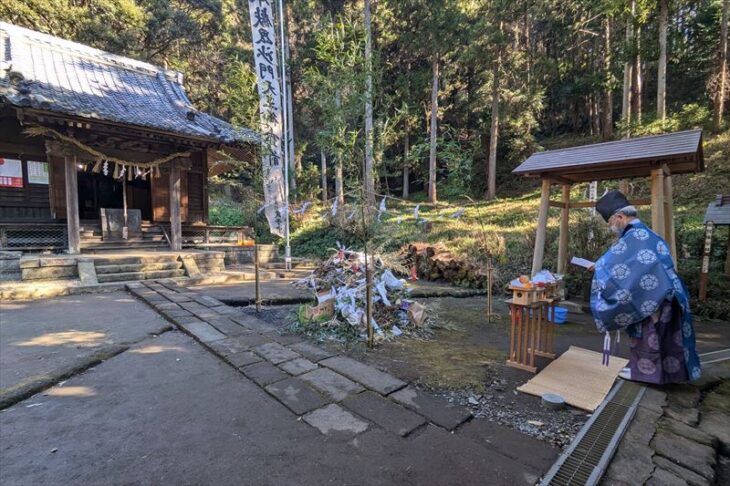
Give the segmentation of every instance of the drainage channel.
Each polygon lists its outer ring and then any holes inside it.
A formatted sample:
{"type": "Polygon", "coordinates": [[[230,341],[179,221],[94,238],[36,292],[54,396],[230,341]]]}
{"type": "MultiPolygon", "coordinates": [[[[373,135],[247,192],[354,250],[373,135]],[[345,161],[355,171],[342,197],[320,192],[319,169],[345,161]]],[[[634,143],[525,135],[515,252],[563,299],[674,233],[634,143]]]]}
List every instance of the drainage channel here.
{"type": "Polygon", "coordinates": [[[545,476],[540,484],[544,486],[596,485],[604,473],[622,437],[633,417],[646,388],[642,384],[620,380],[583,427],[569,447],[558,459],[545,476]]]}
{"type": "Polygon", "coordinates": [[[699,355],[702,366],[703,365],[725,361],[730,359],[730,347],[725,349],[703,353],[699,355]]]}

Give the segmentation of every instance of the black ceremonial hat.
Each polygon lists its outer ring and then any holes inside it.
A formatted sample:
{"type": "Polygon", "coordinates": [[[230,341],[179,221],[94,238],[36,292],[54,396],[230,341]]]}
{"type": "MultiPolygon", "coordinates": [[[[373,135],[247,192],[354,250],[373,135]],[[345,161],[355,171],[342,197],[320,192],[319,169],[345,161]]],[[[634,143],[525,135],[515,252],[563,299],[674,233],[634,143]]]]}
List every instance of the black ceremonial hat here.
{"type": "Polygon", "coordinates": [[[610,191],[600,198],[596,204],[596,209],[601,215],[606,222],[608,222],[609,218],[618,211],[631,204],[622,192],[615,190],[614,191],[610,191]]]}

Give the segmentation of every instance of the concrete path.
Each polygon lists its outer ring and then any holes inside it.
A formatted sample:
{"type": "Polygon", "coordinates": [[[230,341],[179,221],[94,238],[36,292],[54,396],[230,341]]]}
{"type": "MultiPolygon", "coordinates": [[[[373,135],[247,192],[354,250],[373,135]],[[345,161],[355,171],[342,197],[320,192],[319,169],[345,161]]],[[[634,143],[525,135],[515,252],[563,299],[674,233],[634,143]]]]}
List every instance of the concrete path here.
{"type": "Polygon", "coordinates": [[[147,338],[89,370],[1,412],[0,484],[116,484],[123,483],[188,484],[481,484],[532,484],[552,463],[558,453],[548,445],[487,422],[470,420],[469,412],[431,397],[389,374],[300,340],[297,336],[281,335],[276,327],[221,304],[216,299],[167,283],[151,283],[130,288],[134,295],[148,303],[188,335],[175,331],[147,338]]]}
{"type": "Polygon", "coordinates": [[[118,352],[130,343],[134,343],[152,334],[158,334],[172,327],[161,316],[123,291],[105,294],[70,296],[31,302],[0,302],[0,402],[5,398],[25,394],[57,380],[59,375],[70,373],[80,367],[88,366],[101,357],[118,352]]]}

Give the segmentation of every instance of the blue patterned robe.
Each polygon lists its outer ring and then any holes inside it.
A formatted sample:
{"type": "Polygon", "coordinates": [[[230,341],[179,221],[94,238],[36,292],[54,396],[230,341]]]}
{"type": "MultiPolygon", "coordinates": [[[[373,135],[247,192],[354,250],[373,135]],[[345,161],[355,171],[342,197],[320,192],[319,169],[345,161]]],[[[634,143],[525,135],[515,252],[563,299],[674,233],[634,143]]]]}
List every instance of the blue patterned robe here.
{"type": "Polygon", "coordinates": [[[699,359],[695,349],[695,338],[687,291],[681,279],[676,273],[667,243],[640,221],[635,220],[627,226],[622,235],[596,263],[591,293],[591,308],[597,328],[601,332],[623,329],[632,337],[641,338],[641,321],[656,312],[663,301],[677,300],[682,313],[682,333],[685,364],[690,381],[698,379],[701,373],[699,359]]]}

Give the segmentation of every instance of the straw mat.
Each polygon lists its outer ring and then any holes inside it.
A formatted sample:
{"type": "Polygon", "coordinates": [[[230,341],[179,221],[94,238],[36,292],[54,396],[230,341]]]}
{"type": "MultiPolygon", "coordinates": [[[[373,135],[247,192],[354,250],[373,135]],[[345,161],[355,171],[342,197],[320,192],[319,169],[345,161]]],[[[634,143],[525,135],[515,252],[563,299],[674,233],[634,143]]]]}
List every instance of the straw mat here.
{"type": "Polygon", "coordinates": [[[592,412],[599,406],[610,390],[620,370],[628,364],[627,359],[611,356],[609,366],[602,366],[602,354],[572,345],[568,350],[525,384],[517,389],[522,392],[534,395],[541,396],[546,393],[554,393],[562,396],[566,403],[575,407],[592,412]]]}

